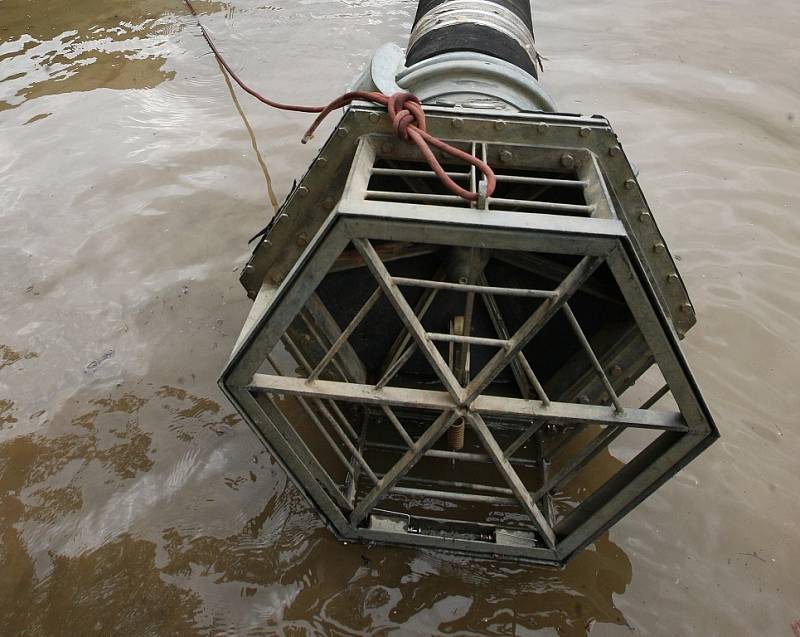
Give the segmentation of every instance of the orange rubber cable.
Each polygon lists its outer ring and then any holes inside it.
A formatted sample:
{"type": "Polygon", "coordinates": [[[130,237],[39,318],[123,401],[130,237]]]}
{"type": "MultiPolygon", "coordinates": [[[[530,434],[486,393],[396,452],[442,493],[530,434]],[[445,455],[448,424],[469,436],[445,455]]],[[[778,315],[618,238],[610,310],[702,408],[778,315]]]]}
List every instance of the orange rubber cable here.
{"type": "Polygon", "coordinates": [[[486,198],[490,197],[495,190],[496,182],[495,174],[489,165],[471,154],[449,144],[427,132],[424,109],[419,99],[411,93],[401,92],[388,96],[382,93],[362,91],[349,92],[335,99],[326,106],[310,106],[281,103],[265,97],[247,85],[228,64],[203,26],[195,9],[190,0],[183,0],[190,11],[197,20],[203,36],[212,52],[225,71],[243,90],[267,106],[286,111],[309,113],[319,113],[303,137],[302,143],[307,143],[324,119],[333,111],[348,105],[356,100],[366,101],[386,107],[397,136],[404,141],[415,144],[430,167],[446,188],[456,195],[468,201],[473,202],[478,200],[479,194],[464,188],[457,184],[447,173],[441,165],[431,149],[432,145],[446,154],[475,166],[486,178],[486,198]]]}

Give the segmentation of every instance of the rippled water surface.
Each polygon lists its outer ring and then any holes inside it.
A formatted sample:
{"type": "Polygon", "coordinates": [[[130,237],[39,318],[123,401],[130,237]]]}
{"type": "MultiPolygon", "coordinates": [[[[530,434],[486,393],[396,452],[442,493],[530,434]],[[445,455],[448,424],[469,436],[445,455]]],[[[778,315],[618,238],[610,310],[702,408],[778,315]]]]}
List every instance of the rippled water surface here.
{"type": "MultiPolygon", "coordinates": [[[[308,118],[267,110],[228,87],[194,23],[178,0],[0,0],[0,635],[430,635],[792,635],[791,622],[800,616],[800,391],[800,47],[800,4],[795,0],[707,2],[636,0],[535,3],[538,40],[547,59],[544,80],[564,111],[606,114],[620,131],[698,309],[700,323],[685,340],[687,354],[719,422],[724,438],[561,572],[424,553],[338,544],[218,392],[215,383],[249,307],[237,275],[248,253],[247,240],[265,221],[315,153],[298,143],[308,118]]],[[[405,43],[415,5],[411,0],[238,0],[198,3],[205,21],[236,68],[261,90],[292,101],[317,103],[342,91],[379,43],[405,43]]]]}

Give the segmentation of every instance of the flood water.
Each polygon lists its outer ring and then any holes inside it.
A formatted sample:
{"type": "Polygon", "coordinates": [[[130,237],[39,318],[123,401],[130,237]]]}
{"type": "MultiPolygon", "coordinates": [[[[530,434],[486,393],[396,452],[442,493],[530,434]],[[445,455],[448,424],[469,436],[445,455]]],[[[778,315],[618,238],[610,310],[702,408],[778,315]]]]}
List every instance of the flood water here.
{"type": "MultiPolygon", "coordinates": [[[[561,571],[411,551],[338,544],[215,387],[250,304],[236,279],[249,251],[246,241],[264,224],[316,151],[298,144],[309,117],[269,110],[228,86],[192,20],[179,0],[0,0],[0,635],[521,635],[792,636],[791,622],[800,617],[800,236],[800,46],[800,4],[795,0],[703,2],[643,0],[536,2],[537,40],[546,58],[543,80],[563,111],[606,114],[619,131],[695,302],[700,320],[684,346],[724,438],[561,571]]],[[[340,93],[381,42],[405,43],[416,3],[409,0],[237,0],[199,3],[203,19],[235,68],[261,91],[295,102],[320,103],[340,93]]]]}

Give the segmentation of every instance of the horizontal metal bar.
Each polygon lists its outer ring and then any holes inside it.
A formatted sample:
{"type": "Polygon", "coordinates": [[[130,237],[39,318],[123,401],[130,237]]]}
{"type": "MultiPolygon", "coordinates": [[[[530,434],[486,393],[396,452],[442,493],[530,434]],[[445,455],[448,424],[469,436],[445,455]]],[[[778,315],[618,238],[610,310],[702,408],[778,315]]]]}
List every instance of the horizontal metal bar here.
{"type": "Polygon", "coordinates": [[[531,200],[524,200],[500,198],[489,198],[489,206],[500,205],[504,206],[568,212],[573,212],[590,214],[594,211],[595,207],[591,205],[567,204],[552,202],[546,202],[531,200]]]}
{"type": "Polygon", "coordinates": [[[569,187],[582,188],[589,183],[585,180],[577,180],[550,178],[531,177],[519,175],[496,175],[496,182],[519,183],[524,183],[526,184],[559,187],[569,187]]]}
{"type": "MultiPolygon", "coordinates": [[[[429,449],[425,454],[426,457],[452,460],[460,460],[466,462],[491,463],[492,460],[489,455],[485,454],[465,452],[461,452],[433,449],[429,449]]],[[[380,451],[392,451],[405,452],[406,448],[401,446],[388,443],[367,442],[365,448],[374,449],[380,451]]],[[[522,458],[510,458],[509,460],[512,464],[530,468],[538,467],[538,463],[534,460],[522,458]]]]}
{"type": "Polygon", "coordinates": [[[401,487],[392,487],[391,493],[396,494],[423,497],[430,497],[447,500],[479,503],[488,504],[499,504],[503,505],[510,504],[519,506],[519,502],[512,497],[506,497],[452,492],[413,488],[401,487]]]}
{"type": "Polygon", "coordinates": [[[456,195],[449,195],[426,193],[422,193],[387,191],[379,191],[367,190],[365,196],[366,200],[390,201],[403,202],[442,203],[451,204],[453,203],[466,205],[467,201],[456,195]]]}
{"type": "Polygon", "coordinates": [[[479,492],[510,496],[514,493],[509,488],[480,484],[462,482],[458,481],[442,480],[406,475],[400,482],[412,482],[424,485],[460,489],[467,489],[479,492]]]}
{"type": "MultiPolygon", "coordinates": [[[[370,170],[373,175],[407,177],[438,178],[437,174],[431,170],[400,169],[392,168],[379,168],[375,167],[370,170]]],[[[447,171],[446,174],[453,179],[466,179],[470,177],[470,173],[460,173],[447,171]]]]}
{"type": "Polygon", "coordinates": [[[558,215],[534,212],[494,211],[490,216],[482,210],[413,204],[387,201],[378,206],[374,202],[351,199],[340,202],[338,212],[346,222],[349,231],[356,236],[372,236],[373,240],[419,242],[422,231],[428,244],[457,245],[473,245],[478,235],[486,247],[495,250],[534,252],[539,251],[551,254],[584,254],[605,257],[615,245],[611,240],[627,238],[625,227],[620,219],[606,219],[573,215],[558,215]]]}
{"type": "MultiPolygon", "coordinates": [[[[532,177],[521,175],[495,175],[496,182],[517,183],[545,186],[583,188],[588,182],[584,180],[532,177]]],[[[437,174],[430,170],[403,169],[387,168],[372,168],[371,172],[373,175],[407,177],[432,178],[438,178],[437,174]]],[[[453,179],[466,179],[471,177],[471,173],[463,173],[446,171],[446,174],[453,179]]]]}
{"type": "MultiPolygon", "coordinates": [[[[489,395],[479,395],[470,406],[472,410],[488,416],[502,416],[527,422],[535,418],[544,418],[551,424],[559,426],[570,426],[576,423],[584,424],[617,425],[641,428],[684,432],[689,429],[680,412],[668,412],[628,408],[621,415],[609,406],[553,402],[545,408],[540,401],[489,395]]],[[[307,383],[305,379],[255,373],[248,388],[251,392],[284,393],[334,400],[342,400],[379,406],[383,404],[418,409],[428,409],[438,411],[454,409],[453,397],[447,392],[387,386],[380,390],[368,385],[321,380],[307,383]]]]}
{"type": "MultiPolygon", "coordinates": [[[[465,204],[465,200],[458,196],[454,195],[389,191],[381,191],[367,190],[365,196],[366,200],[405,202],[418,202],[432,204],[465,204]]],[[[503,206],[562,212],[591,214],[594,210],[594,206],[541,201],[500,198],[491,198],[487,201],[489,206],[503,206]]]]}
{"type": "Polygon", "coordinates": [[[400,277],[392,277],[393,282],[400,286],[418,287],[431,289],[456,291],[463,292],[472,292],[482,294],[536,298],[549,298],[557,295],[556,291],[546,290],[498,287],[485,285],[476,285],[400,277]]]}
{"type": "MultiPolygon", "coordinates": [[[[379,245],[378,250],[381,258],[384,263],[389,263],[434,253],[438,251],[440,247],[428,245],[403,242],[390,242],[379,245]]],[[[342,252],[330,270],[331,273],[336,272],[340,272],[360,268],[365,266],[364,260],[358,252],[349,249],[342,252]]]]}
{"type": "Polygon", "coordinates": [[[428,332],[426,334],[430,340],[435,341],[458,343],[462,343],[474,345],[482,345],[496,347],[506,347],[509,341],[499,339],[482,337],[464,336],[456,334],[451,334],[428,332]]]}

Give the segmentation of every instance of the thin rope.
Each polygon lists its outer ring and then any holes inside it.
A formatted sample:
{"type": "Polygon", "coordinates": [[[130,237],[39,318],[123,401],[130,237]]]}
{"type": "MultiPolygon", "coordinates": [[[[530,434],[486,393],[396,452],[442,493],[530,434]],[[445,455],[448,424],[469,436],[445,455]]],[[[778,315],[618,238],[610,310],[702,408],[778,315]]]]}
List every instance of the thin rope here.
{"type": "Polygon", "coordinates": [[[386,107],[396,134],[402,140],[416,145],[425,160],[436,175],[448,190],[467,201],[473,202],[478,200],[479,194],[464,188],[457,184],[445,171],[431,149],[431,145],[450,156],[475,166],[486,178],[486,198],[490,197],[495,190],[496,182],[495,174],[490,166],[475,156],[449,144],[427,132],[424,110],[420,101],[415,95],[407,92],[401,92],[388,96],[382,93],[362,91],[349,92],[335,99],[326,106],[311,106],[287,104],[266,98],[246,84],[230,66],[226,61],[203,25],[191,1],[183,0],[190,12],[197,20],[200,30],[210,49],[225,71],[243,90],[267,106],[286,111],[309,113],[318,113],[317,117],[306,132],[302,140],[304,144],[310,140],[321,123],[331,112],[348,105],[357,100],[369,102],[386,107]]]}

